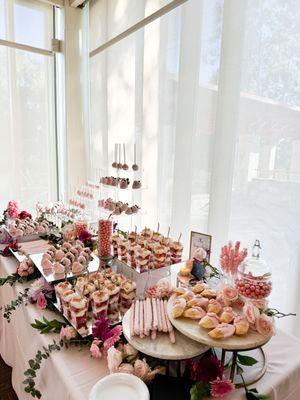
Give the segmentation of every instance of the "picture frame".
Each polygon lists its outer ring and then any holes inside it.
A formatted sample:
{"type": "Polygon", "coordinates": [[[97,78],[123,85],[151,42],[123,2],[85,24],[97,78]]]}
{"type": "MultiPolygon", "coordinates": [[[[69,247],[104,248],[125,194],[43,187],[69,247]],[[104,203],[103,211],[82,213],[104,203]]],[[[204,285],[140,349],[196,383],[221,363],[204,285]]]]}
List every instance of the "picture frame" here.
{"type": "Polygon", "coordinates": [[[205,249],[207,253],[207,261],[210,262],[211,245],[212,241],[212,236],[207,234],[202,233],[193,231],[191,231],[190,238],[190,247],[189,256],[190,260],[192,258],[195,251],[197,249],[201,247],[205,249]]]}

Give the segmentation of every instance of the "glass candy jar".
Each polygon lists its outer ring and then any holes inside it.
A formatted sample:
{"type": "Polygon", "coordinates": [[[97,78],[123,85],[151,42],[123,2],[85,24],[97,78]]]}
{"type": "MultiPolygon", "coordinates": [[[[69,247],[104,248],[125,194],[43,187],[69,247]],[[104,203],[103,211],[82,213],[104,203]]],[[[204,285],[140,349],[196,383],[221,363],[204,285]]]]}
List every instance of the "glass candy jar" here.
{"type": "Polygon", "coordinates": [[[240,266],[238,270],[238,275],[235,283],[238,289],[240,294],[245,297],[251,299],[265,299],[270,295],[272,288],[271,274],[267,264],[260,256],[260,245],[258,239],[254,245],[253,250],[252,257],[247,258],[240,266]]]}

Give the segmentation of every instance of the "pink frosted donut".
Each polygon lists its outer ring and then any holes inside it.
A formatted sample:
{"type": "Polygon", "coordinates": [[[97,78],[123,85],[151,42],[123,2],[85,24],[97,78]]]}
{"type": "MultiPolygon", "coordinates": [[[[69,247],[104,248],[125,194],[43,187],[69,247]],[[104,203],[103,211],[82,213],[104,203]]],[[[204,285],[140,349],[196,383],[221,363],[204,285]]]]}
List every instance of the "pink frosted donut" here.
{"type": "Polygon", "coordinates": [[[53,264],[49,261],[51,260],[45,259],[41,261],[41,264],[44,271],[48,271],[53,269],[52,268],[53,264]]]}
{"type": "Polygon", "coordinates": [[[89,253],[88,255],[86,252],[82,251],[80,254],[80,256],[83,256],[86,260],[87,263],[90,259],[89,253]]]}
{"type": "Polygon", "coordinates": [[[89,247],[85,247],[84,249],[83,247],[83,251],[90,255],[91,253],[91,249],[89,247]]]}
{"type": "Polygon", "coordinates": [[[55,260],[59,261],[63,259],[65,257],[65,253],[61,250],[57,250],[59,251],[56,251],[55,256],[55,260]]]}
{"type": "Polygon", "coordinates": [[[54,272],[54,274],[64,274],[65,272],[65,268],[61,263],[55,262],[53,266],[54,272]]]}
{"type": "Polygon", "coordinates": [[[73,263],[72,266],[72,272],[73,274],[77,274],[81,273],[84,269],[84,266],[77,261],[73,263]]]}
{"type": "Polygon", "coordinates": [[[73,247],[78,251],[79,254],[83,249],[84,248],[80,245],[78,244],[73,247]]]}
{"type": "Polygon", "coordinates": [[[64,242],[62,246],[63,247],[68,250],[73,246],[68,242],[64,242]]]}
{"type": "Polygon", "coordinates": [[[83,265],[86,265],[87,264],[87,260],[84,256],[80,255],[78,258],[78,262],[83,265]]]}
{"type": "Polygon", "coordinates": [[[42,261],[47,259],[47,260],[51,261],[52,260],[52,256],[48,253],[44,253],[42,257],[42,261]]]}
{"type": "Polygon", "coordinates": [[[75,258],[74,254],[73,254],[70,252],[69,252],[64,256],[67,258],[72,262],[76,261],[75,260],[75,258]]]}
{"type": "Polygon", "coordinates": [[[66,267],[70,267],[71,263],[71,262],[67,257],[63,257],[65,258],[62,258],[61,263],[63,265],[66,267]]]}
{"type": "Polygon", "coordinates": [[[71,253],[77,258],[79,254],[78,250],[76,248],[72,247],[69,251],[71,253]]]}

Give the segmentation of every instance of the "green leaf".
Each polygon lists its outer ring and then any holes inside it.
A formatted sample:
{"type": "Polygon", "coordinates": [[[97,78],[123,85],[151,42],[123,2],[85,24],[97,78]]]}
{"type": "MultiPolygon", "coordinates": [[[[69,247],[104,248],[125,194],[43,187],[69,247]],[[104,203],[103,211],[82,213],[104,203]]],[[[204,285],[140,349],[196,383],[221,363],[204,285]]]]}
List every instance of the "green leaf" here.
{"type": "Polygon", "coordinates": [[[207,383],[199,382],[195,383],[190,390],[190,396],[191,394],[190,400],[201,400],[210,395],[209,385],[207,383]]]}
{"type": "Polygon", "coordinates": [[[244,372],[243,368],[239,366],[241,365],[237,364],[237,374],[240,375],[244,372]]]}
{"type": "Polygon", "coordinates": [[[255,358],[248,356],[238,354],[237,357],[239,363],[246,366],[250,366],[254,365],[258,362],[255,358]]]}
{"type": "Polygon", "coordinates": [[[32,359],[30,359],[28,363],[29,363],[30,367],[34,369],[35,365],[35,361],[32,359]]]}

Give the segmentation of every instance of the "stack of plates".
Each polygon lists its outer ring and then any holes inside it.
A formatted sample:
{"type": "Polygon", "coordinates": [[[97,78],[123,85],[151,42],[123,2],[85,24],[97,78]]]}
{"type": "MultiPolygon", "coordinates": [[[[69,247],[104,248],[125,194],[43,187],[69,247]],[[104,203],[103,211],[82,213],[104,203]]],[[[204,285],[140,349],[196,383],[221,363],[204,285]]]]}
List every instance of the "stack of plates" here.
{"type": "Polygon", "coordinates": [[[150,398],[149,392],[147,387],[143,381],[136,376],[125,373],[115,373],[107,376],[98,381],[92,389],[89,396],[89,400],[116,400],[120,399],[133,400],[149,400],[150,398]]]}

